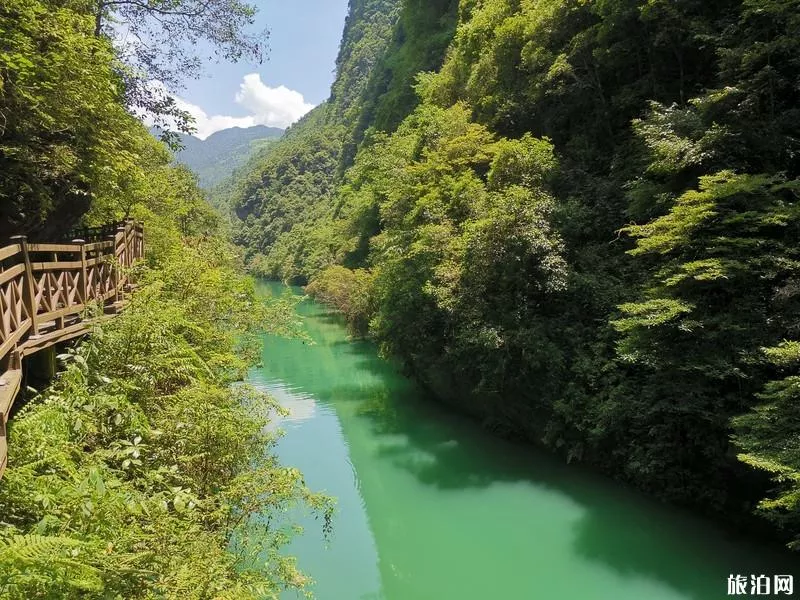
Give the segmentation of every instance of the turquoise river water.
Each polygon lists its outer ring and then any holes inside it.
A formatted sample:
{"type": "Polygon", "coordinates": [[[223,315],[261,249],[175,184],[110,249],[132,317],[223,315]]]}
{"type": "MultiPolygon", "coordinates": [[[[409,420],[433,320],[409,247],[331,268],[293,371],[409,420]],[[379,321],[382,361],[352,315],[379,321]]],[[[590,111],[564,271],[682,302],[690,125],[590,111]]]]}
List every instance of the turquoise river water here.
{"type": "MultiPolygon", "coordinates": [[[[337,510],[332,537],[324,541],[319,523],[300,514],[306,532],[292,541],[287,551],[298,558],[300,568],[315,580],[312,590],[318,600],[481,600],[506,599],[579,600],[707,600],[727,598],[727,580],[731,574],[794,574],[797,589],[800,565],[794,558],[757,545],[707,522],[655,502],[602,477],[531,448],[496,439],[471,422],[437,405],[390,363],[379,358],[373,345],[350,340],[339,318],[324,307],[307,300],[298,307],[313,343],[266,337],[262,367],[251,372],[250,383],[271,393],[291,414],[278,424],[286,433],[277,446],[282,462],[300,468],[311,488],[337,497],[337,510]]],[[[265,295],[282,292],[282,285],[265,283],[260,286],[265,295]]]]}

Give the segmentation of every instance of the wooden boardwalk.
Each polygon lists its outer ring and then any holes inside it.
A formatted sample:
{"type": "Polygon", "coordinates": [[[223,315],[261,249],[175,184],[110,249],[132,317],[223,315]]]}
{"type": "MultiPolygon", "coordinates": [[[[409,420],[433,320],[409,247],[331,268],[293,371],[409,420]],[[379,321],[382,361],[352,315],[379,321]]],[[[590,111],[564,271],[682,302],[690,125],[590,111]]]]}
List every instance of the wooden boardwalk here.
{"type": "Polygon", "coordinates": [[[124,293],[132,288],[127,276],[128,267],[144,256],[143,224],[130,220],[107,226],[79,231],[70,243],[29,243],[24,236],[10,238],[10,244],[0,249],[0,478],[7,464],[7,425],[12,406],[22,384],[22,359],[31,354],[85,334],[92,325],[92,320],[85,317],[92,306],[99,306],[103,314],[115,314],[124,304],[124,293]]]}

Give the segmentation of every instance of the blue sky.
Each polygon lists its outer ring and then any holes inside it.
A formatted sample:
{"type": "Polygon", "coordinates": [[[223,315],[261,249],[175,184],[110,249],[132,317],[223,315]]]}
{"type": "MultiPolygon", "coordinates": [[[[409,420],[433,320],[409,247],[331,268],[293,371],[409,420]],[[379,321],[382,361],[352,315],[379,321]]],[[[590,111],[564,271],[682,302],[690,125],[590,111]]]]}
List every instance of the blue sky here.
{"type": "Polygon", "coordinates": [[[202,79],[186,82],[186,87],[177,94],[183,107],[195,116],[199,137],[204,138],[218,130],[233,126],[246,126],[261,124],[284,127],[327,98],[334,75],[335,61],[347,11],[347,0],[254,0],[259,9],[257,27],[270,29],[269,58],[261,65],[245,62],[234,64],[209,64],[202,79]]]}

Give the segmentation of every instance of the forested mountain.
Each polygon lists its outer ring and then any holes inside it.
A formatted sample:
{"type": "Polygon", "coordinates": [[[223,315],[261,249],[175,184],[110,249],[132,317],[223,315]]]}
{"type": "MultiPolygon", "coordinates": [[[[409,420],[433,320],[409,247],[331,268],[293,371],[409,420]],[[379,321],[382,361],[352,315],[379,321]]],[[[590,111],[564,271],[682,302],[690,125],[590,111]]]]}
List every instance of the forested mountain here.
{"type": "Polygon", "coordinates": [[[244,224],[236,240],[249,248],[253,265],[257,271],[295,282],[306,282],[309,268],[315,272],[330,263],[330,236],[325,225],[343,174],[352,163],[356,148],[368,126],[364,106],[391,122],[399,121],[416,101],[409,85],[417,71],[438,67],[455,24],[455,2],[434,2],[402,7],[400,0],[355,0],[351,3],[337,62],[337,76],[328,102],[318,107],[289,129],[283,141],[261,161],[256,161],[227,188],[234,188],[230,204],[244,224]],[[406,48],[401,41],[408,36],[419,43],[419,50],[401,53],[393,62],[387,48],[406,48]]]}
{"type": "Polygon", "coordinates": [[[187,166],[198,175],[199,185],[205,189],[209,189],[220,183],[223,179],[246,163],[248,159],[282,136],[284,131],[279,128],[259,125],[247,128],[234,127],[216,132],[204,140],[188,134],[177,134],[177,141],[181,147],[175,154],[176,161],[187,166]]]}
{"type": "Polygon", "coordinates": [[[510,0],[352,1],[330,101],[313,112],[233,186],[232,204],[243,225],[239,236],[257,273],[301,283],[345,312],[355,331],[369,334],[442,398],[481,418],[489,429],[541,443],[571,460],[587,461],[662,498],[740,519],[749,511],[767,518],[789,542],[800,543],[800,356],[798,284],[800,1],[726,0],[718,2],[655,0],[517,2],[510,0]]]}

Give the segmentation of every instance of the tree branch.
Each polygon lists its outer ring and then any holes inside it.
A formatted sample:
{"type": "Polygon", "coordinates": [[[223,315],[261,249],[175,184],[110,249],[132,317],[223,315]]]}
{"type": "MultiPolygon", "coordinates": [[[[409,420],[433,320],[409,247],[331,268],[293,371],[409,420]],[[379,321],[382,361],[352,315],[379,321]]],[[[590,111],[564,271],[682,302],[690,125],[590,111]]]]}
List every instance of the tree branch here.
{"type": "Polygon", "coordinates": [[[102,30],[103,13],[106,5],[102,0],[98,2],[96,11],[95,16],[95,24],[94,37],[100,37],[102,30]]]}
{"type": "Polygon", "coordinates": [[[127,5],[136,7],[151,13],[156,13],[165,16],[173,16],[194,17],[199,16],[205,13],[211,1],[212,0],[208,0],[194,11],[176,10],[168,10],[149,5],[145,3],[134,0],[108,0],[102,5],[107,6],[120,6],[127,5]]]}

